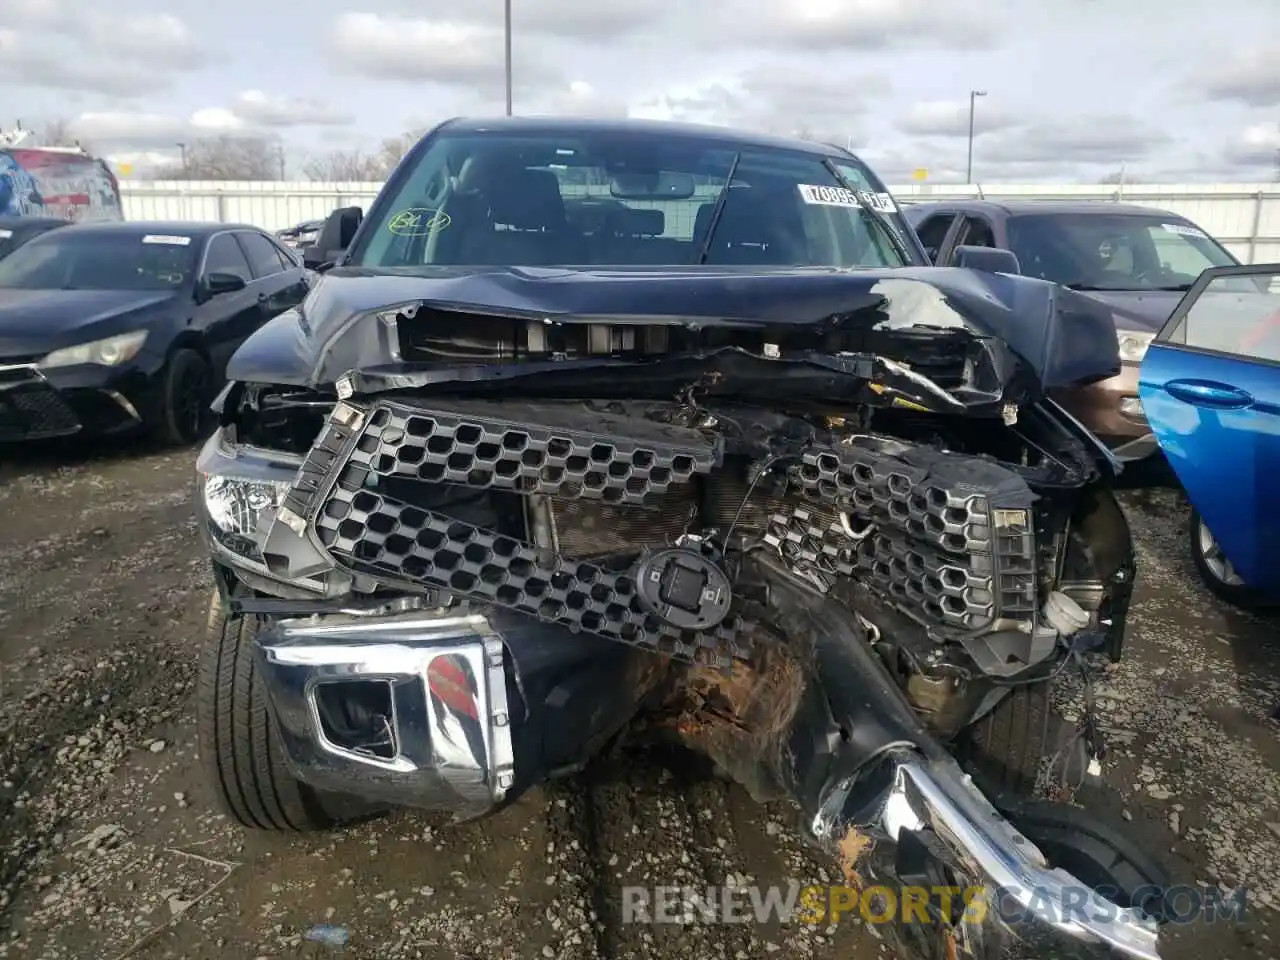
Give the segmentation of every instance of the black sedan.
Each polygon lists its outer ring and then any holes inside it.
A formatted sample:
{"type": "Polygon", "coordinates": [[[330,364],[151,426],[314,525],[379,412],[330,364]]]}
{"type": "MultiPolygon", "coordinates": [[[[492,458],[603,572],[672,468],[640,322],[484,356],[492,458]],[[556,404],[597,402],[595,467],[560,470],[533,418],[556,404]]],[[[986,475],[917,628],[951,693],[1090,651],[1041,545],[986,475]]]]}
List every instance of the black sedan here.
{"type": "Polygon", "coordinates": [[[0,216],[0,261],[27,242],[44,233],[56,228],[68,226],[70,222],[63,219],[47,217],[28,217],[0,216]]]}
{"type": "Polygon", "coordinates": [[[0,442],[145,428],[171,443],[191,443],[199,437],[210,415],[209,407],[229,358],[242,341],[270,318],[299,303],[308,291],[308,275],[293,254],[256,227],[215,223],[112,222],[74,224],[36,237],[0,262],[0,442]]]}

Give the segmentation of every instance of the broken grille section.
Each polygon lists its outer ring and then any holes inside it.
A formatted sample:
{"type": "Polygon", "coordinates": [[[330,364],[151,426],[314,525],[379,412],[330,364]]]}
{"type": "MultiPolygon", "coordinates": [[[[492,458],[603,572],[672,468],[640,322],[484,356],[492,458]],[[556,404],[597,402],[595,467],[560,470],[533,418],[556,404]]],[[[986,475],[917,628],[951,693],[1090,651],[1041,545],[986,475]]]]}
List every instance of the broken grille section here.
{"type": "Polygon", "coordinates": [[[639,606],[634,575],[635,561],[618,570],[594,563],[567,560],[523,542],[365,490],[337,486],[332,491],[315,521],[318,537],[335,556],[367,574],[409,580],[493,603],[575,630],[579,629],[685,660],[728,667],[732,659],[749,653],[738,638],[740,625],[733,616],[705,633],[687,633],[665,624],[639,606]]]}
{"type": "Polygon", "coordinates": [[[1035,496],[1020,476],[991,461],[867,437],[844,449],[808,451],[791,475],[808,501],[842,509],[854,517],[855,536],[837,524],[817,529],[802,508],[774,519],[769,541],[781,555],[820,575],[851,572],[883,590],[891,600],[922,619],[960,630],[982,629],[1002,618],[1033,621],[1036,609],[1035,547],[1031,508],[1035,496]]]}
{"type": "Polygon", "coordinates": [[[691,430],[574,407],[567,408],[546,404],[500,404],[490,416],[480,412],[486,404],[469,404],[463,411],[385,403],[373,408],[349,458],[348,472],[407,477],[431,483],[447,483],[569,498],[593,499],[618,504],[638,504],[721,464],[721,441],[691,430]]]}

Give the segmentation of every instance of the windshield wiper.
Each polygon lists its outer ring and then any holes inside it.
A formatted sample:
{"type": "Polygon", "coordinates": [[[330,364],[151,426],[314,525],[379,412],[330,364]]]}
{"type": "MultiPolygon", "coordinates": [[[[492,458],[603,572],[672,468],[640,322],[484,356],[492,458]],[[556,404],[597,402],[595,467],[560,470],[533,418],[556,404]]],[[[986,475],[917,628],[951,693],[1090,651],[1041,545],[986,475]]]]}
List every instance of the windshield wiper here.
{"type": "Polygon", "coordinates": [[[737,152],[734,156],[723,186],[717,198],[708,222],[707,232],[699,251],[699,255],[695,263],[700,266],[705,264],[706,260],[710,253],[712,240],[726,204],[732,183],[741,158],[741,152],[737,152]]]}
{"type": "Polygon", "coordinates": [[[850,192],[861,209],[874,223],[878,225],[901,260],[901,266],[911,266],[913,259],[905,244],[892,224],[885,215],[868,203],[861,192],[845,177],[840,172],[837,166],[828,158],[822,161],[825,168],[837,180],[838,184],[850,192]]]}

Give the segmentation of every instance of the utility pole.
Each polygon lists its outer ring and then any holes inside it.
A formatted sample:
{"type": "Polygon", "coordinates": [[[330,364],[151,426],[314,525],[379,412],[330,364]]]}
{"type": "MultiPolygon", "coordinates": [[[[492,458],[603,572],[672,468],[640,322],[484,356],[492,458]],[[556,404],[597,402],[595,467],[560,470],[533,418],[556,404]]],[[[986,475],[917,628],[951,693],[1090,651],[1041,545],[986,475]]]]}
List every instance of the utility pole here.
{"type": "Polygon", "coordinates": [[[972,184],[973,152],[975,129],[975,121],[976,99],[987,95],[986,91],[980,90],[970,90],[969,118],[967,175],[966,183],[972,184]]]}
{"type": "Polygon", "coordinates": [[[512,0],[504,0],[504,24],[506,116],[510,117],[513,113],[512,53],[512,0]]]}
{"type": "Polygon", "coordinates": [[[175,145],[180,149],[181,163],[181,167],[184,178],[187,174],[188,170],[187,160],[186,143],[183,142],[179,142],[175,145]]]}
{"type": "Polygon", "coordinates": [[[282,143],[277,143],[276,147],[279,173],[279,180],[283,182],[286,178],[286,160],[285,151],[282,143]]]}

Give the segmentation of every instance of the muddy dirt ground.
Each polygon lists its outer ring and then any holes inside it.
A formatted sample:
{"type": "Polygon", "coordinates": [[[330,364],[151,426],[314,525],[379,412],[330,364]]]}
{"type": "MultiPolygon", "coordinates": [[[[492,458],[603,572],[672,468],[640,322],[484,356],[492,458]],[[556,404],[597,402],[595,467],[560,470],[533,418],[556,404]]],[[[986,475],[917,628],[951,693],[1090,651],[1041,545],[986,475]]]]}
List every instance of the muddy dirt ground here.
{"type": "MultiPolygon", "coordinates": [[[[756,807],[740,789],[653,758],[589,772],[529,795],[494,819],[456,829],[408,812],[331,835],[299,838],[243,833],[219,816],[198,771],[192,705],[194,662],[211,586],[191,510],[193,452],[118,445],[110,450],[59,447],[0,459],[0,958],[127,958],[487,958],[868,958],[887,955],[872,931],[848,919],[836,927],[626,925],[619,922],[622,884],[835,882],[800,843],[790,807],[756,807]],[[307,939],[322,924],[346,944],[307,939]]],[[[1140,588],[1124,663],[1104,675],[1097,689],[1110,745],[1103,801],[1185,881],[1249,888],[1245,923],[1178,927],[1168,935],[1167,957],[1280,957],[1280,743],[1271,714],[1280,702],[1280,647],[1275,624],[1223,608],[1201,588],[1185,552],[1186,508],[1171,491],[1125,494],[1140,549],[1140,588]]]]}

